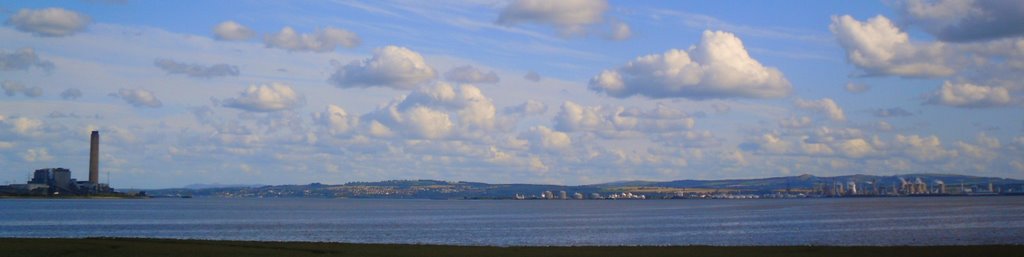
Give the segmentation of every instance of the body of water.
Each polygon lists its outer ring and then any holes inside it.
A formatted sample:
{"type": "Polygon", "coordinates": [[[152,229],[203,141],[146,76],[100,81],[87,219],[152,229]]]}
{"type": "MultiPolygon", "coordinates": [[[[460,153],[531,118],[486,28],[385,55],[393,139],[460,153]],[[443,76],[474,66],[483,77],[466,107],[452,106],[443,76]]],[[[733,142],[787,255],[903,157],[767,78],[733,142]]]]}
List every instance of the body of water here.
{"type": "Polygon", "coordinates": [[[0,237],[133,237],[242,240],[481,245],[865,245],[921,245],[1024,244],[1024,197],[910,197],[904,198],[858,198],[836,199],[586,201],[558,200],[515,201],[509,200],[362,200],[340,199],[220,199],[214,198],[129,200],[125,199],[8,199],[0,200],[0,237]]]}

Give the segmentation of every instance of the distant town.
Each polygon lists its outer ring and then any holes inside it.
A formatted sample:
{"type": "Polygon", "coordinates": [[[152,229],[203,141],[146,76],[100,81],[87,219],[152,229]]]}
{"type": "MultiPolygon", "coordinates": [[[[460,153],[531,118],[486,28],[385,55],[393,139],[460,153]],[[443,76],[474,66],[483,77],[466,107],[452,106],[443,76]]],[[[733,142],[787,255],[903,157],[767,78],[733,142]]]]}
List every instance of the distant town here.
{"type": "Polygon", "coordinates": [[[402,199],[496,199],[519,200],[641,200],[664,199],[766,199],[789,198],[860,197],[976,196],[1024,195],[1024,181],[1011,179],[939,174],[909,174],[894,176],[857,175],[830,177],[820,177],[809,175],[756,179],[734,180],[684,180],[664,182],[634,181],[575,186],[524,184],[492,184],[472,182],[453,182],[433,180],[399,180],[375,182],[354,182],[337,185],[315,183],[304,185],[267,185],[210,186],[198,185],[185,188],[148,190],[151,197],[214,197],[237,198],[286,198],[293,197],[316,198],[379,198],[402,199]]]}
{"type": "Polygon", "coordinates": [[[545,191],[539,195],[529,195],[517,194],[512,198],[517,200],[536,199],[582,200],[587,199],[601,200],[606,199],[648,199],[648,194],[657,199],[751,199],[845,197],[883,197],[906,196],[972,196],[995,195],[1024,195],[1024,185],[1004,185],[997,188],[991,181],[985,185],[973,184],[969,186],[962,183],[958,186],[947,186],[942,180],[935,180],[933,184],[925,183],[920,176],[911,181],[901,177],[897,177],[900,183],[890,186],[880,186],[877,178],[860,182],[850,181],[846,182],[818,183],[811,188],[764,189],[732,190],[720,188],[693,188],[651,187],[641,186],[617,188],[621,190],[634,189],[630,192],[612,193],[605,195],[596,192],[585,195],[579,192],[573,192],[571,198],[566,191],[560,191],[556,194],[551,191],[545,191]],[[649,194],[634,193],[643,192],[649,194]]]}

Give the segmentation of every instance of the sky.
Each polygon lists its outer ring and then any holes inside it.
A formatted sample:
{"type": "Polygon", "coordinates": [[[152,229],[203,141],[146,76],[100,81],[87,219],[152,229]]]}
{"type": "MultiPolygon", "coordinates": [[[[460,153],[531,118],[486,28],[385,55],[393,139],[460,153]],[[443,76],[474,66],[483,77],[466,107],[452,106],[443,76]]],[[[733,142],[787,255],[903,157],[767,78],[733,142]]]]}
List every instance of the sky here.
{"type": "Polygon", "coordinates": [[[0,2],[0,167],[0,183],[24,183],[35,168],[66,167],[79,179],[87,178],[89,132],[100,131],[101,180],[117,188],[163,188],[198,183],[243,184],[299,184],[404,179],[577,185],[629,180],[718,179],[810,175],[944,173],[1024,179],[1024,25],[1024,1],[605,1],[601,0],[331,1],[8,1],[0,2]]]}

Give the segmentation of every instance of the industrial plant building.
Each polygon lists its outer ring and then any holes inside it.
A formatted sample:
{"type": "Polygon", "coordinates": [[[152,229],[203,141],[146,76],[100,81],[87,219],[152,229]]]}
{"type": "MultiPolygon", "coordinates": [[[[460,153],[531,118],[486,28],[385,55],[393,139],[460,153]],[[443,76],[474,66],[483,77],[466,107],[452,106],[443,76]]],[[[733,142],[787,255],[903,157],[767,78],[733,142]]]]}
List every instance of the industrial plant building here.
{"type": "Polygon", "coordinates": [[[71,170],[64,168],[47,168],[35,170],[31,179],[25,184],[13,184],[5,186],[0,186],[0,195],[38,195],[57,196],[107,194],[115,192],[108,184],[99,183],[99,135],[98,131],[92,131],[90,141],[90,156],[88,181],[79,181],[71,177],[71,170]]]}

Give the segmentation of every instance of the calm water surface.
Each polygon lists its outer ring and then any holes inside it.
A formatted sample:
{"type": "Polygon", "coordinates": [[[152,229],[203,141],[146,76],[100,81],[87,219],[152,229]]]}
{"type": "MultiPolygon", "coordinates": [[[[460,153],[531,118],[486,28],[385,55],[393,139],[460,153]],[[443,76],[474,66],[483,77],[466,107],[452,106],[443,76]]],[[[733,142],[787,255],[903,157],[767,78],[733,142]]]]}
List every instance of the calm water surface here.
{"type": "Polygon", "coordinates": [[[832,199],[602,201],[384,200],[298,199],[214,199],[74,200],[10,199],[0,200],[0,237],[137,237],[244,240],[483,245],[926,245],[971,244],[1024,244],[1024,197],[928,197],[924,198],[878,198],[832,199]]]}

